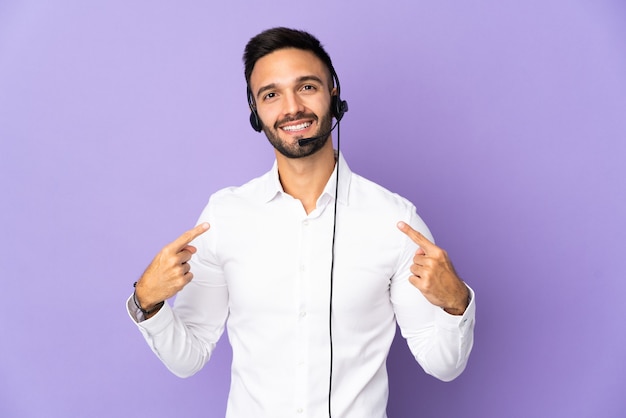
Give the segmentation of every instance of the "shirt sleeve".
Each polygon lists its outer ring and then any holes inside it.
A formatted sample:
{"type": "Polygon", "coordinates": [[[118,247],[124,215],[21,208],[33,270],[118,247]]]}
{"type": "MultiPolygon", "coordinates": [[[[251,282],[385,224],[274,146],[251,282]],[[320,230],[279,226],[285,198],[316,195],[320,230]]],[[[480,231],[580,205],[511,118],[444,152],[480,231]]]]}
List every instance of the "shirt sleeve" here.
{"type": "MultiPolygon", "coordinates": [[[[450,315],[441,308],[432,304],[409,282],[410,268],[417,246],[407,237],[404,242],[398,269],[392,280],[390,291],[396,317],[402,336],[406,339],[411,352],[425,372],[443,381],[450,381],[459,376],[465,368],[473,345],[475,316],[475,293],[468,285],[470,296],[470,302],[464,314],[460,316],[450,315]]],[[[414,212],[410,222],[411,226],[422,233],[433,242],[432,235],[424,223],[414,212]]]]}
{"type": "MultiPolygon", "coordinates": [[[[171,372],[180,377],[187,377],[193,375],[203,367],[209,359],[223,331],[228,312],[228,292],[222,269],[214,260],[209,249],[211,229],[192,243],[198,250],[190,262],[193,279],[176,296],[173,306],[167,303],[151,318],[144,320],[142,313],[135,307],[131,297],[127,302],[127,310],[131,318],[135,322],[146,341],[153,351],[171,372]]],[[[207,221],[202,216],[199,222],[207,221]]]]}

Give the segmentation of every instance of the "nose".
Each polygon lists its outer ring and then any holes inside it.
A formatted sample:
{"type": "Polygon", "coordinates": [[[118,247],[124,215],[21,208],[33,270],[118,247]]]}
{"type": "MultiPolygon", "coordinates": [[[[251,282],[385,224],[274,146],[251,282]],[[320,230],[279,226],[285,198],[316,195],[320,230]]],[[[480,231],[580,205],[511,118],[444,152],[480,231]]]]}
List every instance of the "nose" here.
{"type": "Polygon", "coordinates": [[[304,106],[302,102],[300,97],[298,96],[296,92],[291,92],[284,94],[283,99],[284,97],[283,104],[283,112],[285,116],[293,116],[304,111],[304,106]]]}

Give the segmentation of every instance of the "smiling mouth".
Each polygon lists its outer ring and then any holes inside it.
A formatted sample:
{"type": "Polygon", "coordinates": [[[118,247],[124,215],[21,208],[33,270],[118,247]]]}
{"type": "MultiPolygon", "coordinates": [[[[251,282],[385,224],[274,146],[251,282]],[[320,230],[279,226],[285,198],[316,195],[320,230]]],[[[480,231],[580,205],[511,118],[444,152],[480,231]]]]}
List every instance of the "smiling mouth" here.
{"type": "Polygon", "coordinates": [[[295,125],[290,125],[281,127],[282,130],[289,132],[295,132],[307,129],[309,127],[312,125],[312,122],[307,121],[307,122],[300,123],[295,125]]]}

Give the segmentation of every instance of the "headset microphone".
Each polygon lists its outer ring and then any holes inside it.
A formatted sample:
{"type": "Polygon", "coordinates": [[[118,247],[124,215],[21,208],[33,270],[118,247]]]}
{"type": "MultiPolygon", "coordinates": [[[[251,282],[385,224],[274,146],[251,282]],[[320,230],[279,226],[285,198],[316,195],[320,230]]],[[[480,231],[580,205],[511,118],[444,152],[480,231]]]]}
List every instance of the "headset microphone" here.
{"type": "Polygon", "coordinates": [[[318,140],[326,138],[334,130],[337,125],[337,121],[335,123],[331,129],[324,133],[320,135],[312,137],[299,139],[298,141],[298,145],[302,147],[318,140]]]}

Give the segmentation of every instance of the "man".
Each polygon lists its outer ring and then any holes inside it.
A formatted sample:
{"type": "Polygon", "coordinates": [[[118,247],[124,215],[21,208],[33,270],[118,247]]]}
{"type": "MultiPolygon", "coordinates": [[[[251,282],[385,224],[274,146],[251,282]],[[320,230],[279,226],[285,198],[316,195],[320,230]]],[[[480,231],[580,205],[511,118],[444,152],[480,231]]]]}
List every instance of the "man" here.
{"type": "Polygon", "coordinates": [[[249,40],[244,57],[252,126],[263,131],[277,152],[273,170],[241,187],[224,189],[212,196],[197,225],[161,250],[141,277],[126,307],[153,350],[175,375],[188,376],[200,370],[209,358],[226,324],[233,352],[232,375],[227,411],[228,418],[272,417],[385,417],[388,389],[385,361],[398,324],[413,354],[425,371],[443,380],[452,380],[464,370],[473,342],[474,304],[472,292],[457,276],[445,252],[432,243],[432,236],[410,202],[351,172],[341,154],[334,151],[331,136],[333,116],[338,122],[348,108],[339,96],[339,84],[330,58],[317,39],[305,32],[275,27],[249,40]],[[173,308],[163,301],[177,294],[173,308]]]}

